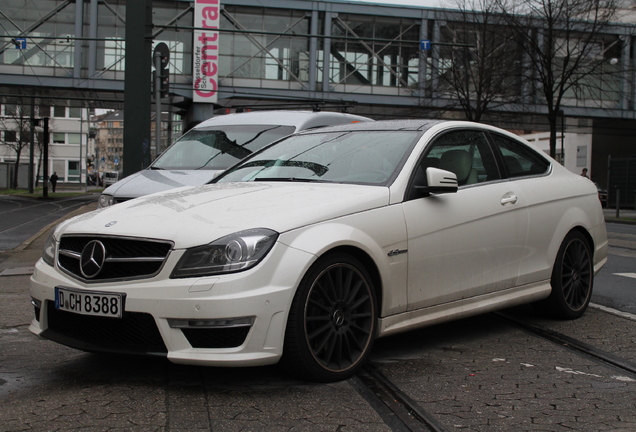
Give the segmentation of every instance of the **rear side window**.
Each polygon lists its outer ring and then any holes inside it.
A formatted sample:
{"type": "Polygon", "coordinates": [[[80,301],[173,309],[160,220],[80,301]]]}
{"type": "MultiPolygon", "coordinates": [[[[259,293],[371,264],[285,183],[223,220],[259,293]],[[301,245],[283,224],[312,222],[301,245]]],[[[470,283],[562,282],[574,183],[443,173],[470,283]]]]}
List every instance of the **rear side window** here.
{"type": "Polygon", "coordinates": [[[518,141],[496,134],[490,134],[495,144],[503,158],[504,168],[508,177],[511,178],[538,175],[546,173],[550,166],[550,162],[530,147],[518,141]]]}

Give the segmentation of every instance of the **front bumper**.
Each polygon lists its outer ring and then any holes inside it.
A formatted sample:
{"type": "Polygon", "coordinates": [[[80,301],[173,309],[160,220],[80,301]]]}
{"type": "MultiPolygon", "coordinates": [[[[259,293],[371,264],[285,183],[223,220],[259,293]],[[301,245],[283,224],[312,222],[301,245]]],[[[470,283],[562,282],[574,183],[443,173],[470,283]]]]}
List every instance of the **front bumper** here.
{"type": "Polygon", "coordinates": [[[289,309],[300,279],[313,260],[313,255],[278,244],[257,267],[244,272],[201,278],[169,279],[169,274],[181,255],[179,251],[172,252],[161,273],[151,279],[87,284],[72,278],[40,260],[31,279],[31,295],[37,315],[29,327],[33,333],[71,347],[88,351],[162,355],[176,363],[218,366],[242,366],[275,364],[282,354],[284,336],[289,309]],[[125,294],[124,313],[122,318],[96,317],[55,310],[55,286],[81,290],[125,294]]]}

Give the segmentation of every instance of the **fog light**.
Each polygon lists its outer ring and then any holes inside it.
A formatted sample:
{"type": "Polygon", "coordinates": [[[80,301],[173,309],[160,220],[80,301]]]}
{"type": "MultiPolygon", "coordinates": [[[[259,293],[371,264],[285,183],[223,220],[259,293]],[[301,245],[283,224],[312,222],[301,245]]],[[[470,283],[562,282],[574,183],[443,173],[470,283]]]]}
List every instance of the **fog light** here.
{"type": "Polygon", "coordinates": [[[220,328],[243,327],[247,327],[252,326],[255,320],[255,316],[251,316],[247,317],[228,318],[218,319],[168,319],[169,326],[172,328],[220,328]]]}

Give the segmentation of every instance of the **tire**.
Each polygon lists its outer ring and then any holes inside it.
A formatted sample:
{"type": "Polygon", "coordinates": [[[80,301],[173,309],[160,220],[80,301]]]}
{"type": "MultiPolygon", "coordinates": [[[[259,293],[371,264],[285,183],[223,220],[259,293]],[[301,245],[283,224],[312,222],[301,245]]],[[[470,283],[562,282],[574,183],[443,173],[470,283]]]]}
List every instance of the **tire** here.
{"type": "Polygon", "coordinates": [[[343,380],[354,374],[364,362],[372,349],[377,325],[377,302],[373,282],[368,272],[358,260],[348,254],[338,253],[323,257],[314,264],[303,278],[294,297],[289,314],[281,363],[287,373],[302,379],[321,382],[329,382],[343,380]]]}
{"type": "Polygon", "coordinates": [[[589,242],[580,232],[572,231],[566,237],[561,245],[556,258],[551,278],[552,292],[548,298],[535,304],[535,308],[541,312],[558,319],[575,319],[580,317],[588,307],[593,289],[593,255],[589,242]]]}

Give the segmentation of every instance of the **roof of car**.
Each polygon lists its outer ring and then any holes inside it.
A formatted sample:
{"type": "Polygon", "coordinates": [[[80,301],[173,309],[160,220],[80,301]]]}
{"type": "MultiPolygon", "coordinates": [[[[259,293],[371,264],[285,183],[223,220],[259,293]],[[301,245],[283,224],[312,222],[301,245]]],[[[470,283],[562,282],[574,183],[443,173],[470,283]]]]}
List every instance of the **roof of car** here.
{"type": "Polygon", "coordinates": [[[372,122],[373,120],[366,117],[345,113],[323,111],[317,112],[305,111],[270,110],[272,111],[256,111],[215,116],[202,122],[195,127],[198,128],[221,125],[283,125],[294,126],[299,130],[308,128],[340,123],[365,122],[372,122]]]}
{"type": "Polygon", "coordinates": [[[416,119],[418,120],[385,120],[368,123],[358,123],[337,125],[328,127],[328,131],[337,130],[401,130],[424,131],[436,125],[449,122],[448,120],[416,119]]]}

